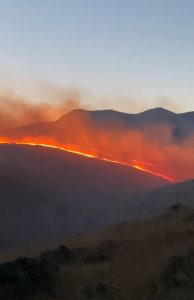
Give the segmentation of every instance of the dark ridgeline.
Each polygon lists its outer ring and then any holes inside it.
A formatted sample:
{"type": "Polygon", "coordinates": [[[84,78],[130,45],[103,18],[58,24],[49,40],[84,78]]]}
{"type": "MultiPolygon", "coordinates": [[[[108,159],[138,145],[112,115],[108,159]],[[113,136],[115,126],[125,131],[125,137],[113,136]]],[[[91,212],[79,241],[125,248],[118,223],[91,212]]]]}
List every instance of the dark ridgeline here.
{"type": "Polygon", "coordinates": [[[194,112],[182,113],[175,113],[162,108],[155,108],[136,114],[132,114],[124,113],[112,110],[100,110],[92,111],[80,109],[75,109],[54,122],[41,122],[32,124],[8,131],[5,131],[6,135],[15,136],[26,136],[26,134],[39,136],[43,135],[55,137],[62,140],[68,141],[72,141],[72,139],[78,137],[81,129],[87,129],[89,124],[90,129],[111,131],[120,127],[121,130],[129,130],[133,129],[144,130],[151,127],[162,125],[167,125],[171,127],[173,131],[173,135],[175,139],[182,139],[194,133],[194,112]]]}

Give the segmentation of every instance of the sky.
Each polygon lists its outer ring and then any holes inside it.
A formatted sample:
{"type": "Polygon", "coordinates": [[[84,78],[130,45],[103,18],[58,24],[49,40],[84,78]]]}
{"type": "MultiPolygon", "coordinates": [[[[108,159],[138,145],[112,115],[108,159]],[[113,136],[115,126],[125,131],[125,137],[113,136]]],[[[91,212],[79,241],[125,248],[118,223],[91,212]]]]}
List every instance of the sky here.
{"type": "Polygon", "coordinates": [[[0,89],[7,89],[11,88],[21,93],[35,95],[35,86],[46,85],[76,89],[82,94],[82,101],[91,107],[99,109],[110,108],[122,111],[132,112],[157,106],[163,106],[178,112],[194,110],[194,20],[193,16],[194,6],[194,0],[67,0],[0,0],[0,89]]]}

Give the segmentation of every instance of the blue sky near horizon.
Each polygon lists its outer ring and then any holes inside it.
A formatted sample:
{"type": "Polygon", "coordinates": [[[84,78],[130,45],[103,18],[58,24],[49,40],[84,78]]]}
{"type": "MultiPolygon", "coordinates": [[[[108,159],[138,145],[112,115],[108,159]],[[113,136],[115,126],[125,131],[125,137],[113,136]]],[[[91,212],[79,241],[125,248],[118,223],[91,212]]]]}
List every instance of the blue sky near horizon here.
{"type": "MultiPolygon", "coordinates": [[[[75,0],[68,1],[64,0],[0,0],[0,75],[2,79],[4,74],[11,74],[16,82],[20,78],[29,78],[33,80],[48,80],[54,84],[77,87],[92,91],[94,98],[90,97],[86,100],[95,108],[99,108],[98,97],[105,102],[104,106],[126,111],[138,109],[134,103],[137,99],[139,109],[162,103],[168,107],[180,111],[194,110],[194,88],[193,84],[194,76],[194,1],[190,0],[75,0]]],[[[22,84],[22,79],[17,85],[22,84]]]]}

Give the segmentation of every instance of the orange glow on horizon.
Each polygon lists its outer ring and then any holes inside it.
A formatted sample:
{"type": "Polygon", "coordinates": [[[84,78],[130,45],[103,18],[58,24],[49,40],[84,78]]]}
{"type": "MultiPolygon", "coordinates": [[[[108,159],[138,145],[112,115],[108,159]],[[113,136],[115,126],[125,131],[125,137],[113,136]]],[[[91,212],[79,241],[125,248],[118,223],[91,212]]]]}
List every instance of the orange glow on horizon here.
{"type": "Polygon", "coordinates": [[[154,166],[152,164],[139,161],[135,160],[133,160],[126,162],[118,160],[117,158],[111,155],[105,154],[107,153],[102,153],[93,149],[89,148],[83,148],[73,145],[64,145],[58,144],[55,140],[51,139],[46,139],[46,142],[42,137],[40,138],[28,137],[20,139],[15,139],[4,137],[0,137],[0,144],[8,144],[23,145],[38,146],[56,149],[72,153],[90,158],[97,159],[111,163],[122,165],[134,168],[139,171],[148,173],[162,178],[166,180],[171,182],[175,182],[176,181],[172,178],[166,175],[161,173],[154,170],[153,169],[154,166]]]}

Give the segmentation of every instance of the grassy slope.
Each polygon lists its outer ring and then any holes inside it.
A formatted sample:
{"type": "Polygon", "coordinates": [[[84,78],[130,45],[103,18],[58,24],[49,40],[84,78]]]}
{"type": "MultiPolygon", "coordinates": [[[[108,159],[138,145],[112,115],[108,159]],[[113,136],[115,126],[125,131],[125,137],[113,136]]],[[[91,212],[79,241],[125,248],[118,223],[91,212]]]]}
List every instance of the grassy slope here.
{"type": "MultiPolygon", "coordinates": [[[[194,210],[182,207],[180,210],[171,210],[165,214],[154,218],[139,222],[124,222],[97,232],[92,234],[82,234],[73,237],[65,241],[72,254],[72,258],[59,265],[59,276],[55,285],[55,299],[59,300],[66,299],[71,300],[102,299],[126,300],[161,299],[165,300],[172,299],[194,299],[194,294],[186,284],[186,292],[182,287],[178,290],[178,294],[184,296],[176,297],[177,289],[166,290],[162,278],[162,274],[169,264],[169,258],[173,256],[184,256],[194,248],[194,210]],[[190,298],[190,293],[193,298],[190,298]]],[[[37,295],[32,299],[41,300],[53,299],[48,292],[47,295],[37,295]]],[[[7,300],[3,295],[3,289],[0,289],[0,299],[7,300]]],[[[31,299],[30,294],[27,299],[31,299]]]]}
{"type": "Polygon", "coordinates": [[[98,256],[102,249],[111,253],[107,263],[96,265],[82,265],[82,268],[78,267],[76,271],[82,279],[85,275],[85,282],[92,282],[92,273],[97,283],[99,279],[110,287],[111,294],[114,295],[113,299],[147,299],[147,294],[159,283],[160,279],[161,273],[168,264],[168,259],[173,256],[187,255],[185,254],[194,247],[194,209],[182,208],[178,211],[172,210],[165,214],[145,221],[137,222],[124,222],[92,235],[84,234],[71,239],[66,244],[71,247],[81,247],[86,246],[94,251],[98,256]],[[115,247],[111,246],[111,241],[114,241],[115,247]],[[110,246],[109,250],[105,249],[110,246]]]}

